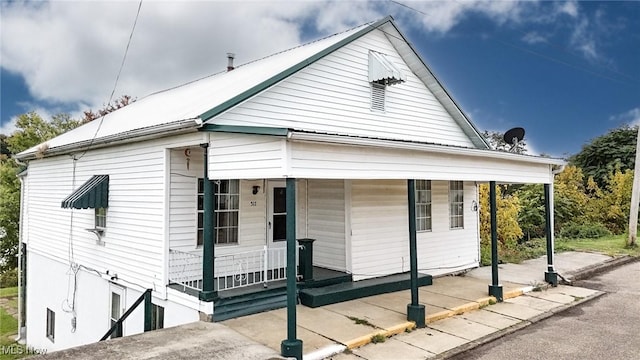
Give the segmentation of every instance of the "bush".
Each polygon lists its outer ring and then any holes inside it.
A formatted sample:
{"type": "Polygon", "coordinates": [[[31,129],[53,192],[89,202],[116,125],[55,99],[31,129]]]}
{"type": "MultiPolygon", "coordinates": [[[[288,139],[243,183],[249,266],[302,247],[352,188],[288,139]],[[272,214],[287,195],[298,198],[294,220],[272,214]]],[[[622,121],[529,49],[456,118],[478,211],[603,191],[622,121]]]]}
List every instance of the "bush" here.
{"type": "Polygon", "coordinates": [[[599,223],[591,223],[581,224],[571,223],[564,226],[560,232],[558,236],[562,238],[575,239],[593,239],[611,235],[611,232],[603,224],[599,223]]]}
{"type": "Polygon", "coordinates": [[[1,273],[0,274],[0,288],[13,287],[18,286],[18,268],[12,268],[14,269],[7,270],[1,273]]]}

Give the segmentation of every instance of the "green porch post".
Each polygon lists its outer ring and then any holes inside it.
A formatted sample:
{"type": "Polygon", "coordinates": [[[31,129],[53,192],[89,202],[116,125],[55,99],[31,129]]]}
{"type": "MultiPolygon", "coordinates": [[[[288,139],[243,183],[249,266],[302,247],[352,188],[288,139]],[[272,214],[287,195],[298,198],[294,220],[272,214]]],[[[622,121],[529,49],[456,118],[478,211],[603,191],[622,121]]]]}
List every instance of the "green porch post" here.
{"type": "Polygon", "coordinates": [[[415,322],[417,328],[422,328],[426,326],[425,321],[425,317],[426,313],[424,305],[419,304],[418,285],[418,274],[417,270],[418,266],[417,257],[416,220],[415,211],[415,179],[407,179],[408,202],[409,243],[410,267],[411,302],[411,303],[407,305],[407,320],[415,322]]]}
{"type": "Polygon", "coordinates": [[[152,330],[152,298],[151,289],[147,289],[144,294],[144,331],[146,332],[152,330]]]}
{"type": "Polygon", "coordinates": [[[548,263],[547,270],[545,273],[545,281],[555,287],[558,283],[558,276],[554,268],[553,259],[554,254],[553,227],[553,193],[552,184],[544,184],[545,206],[546,238],[547,261],[548,263]]]}
{"type": "Polygon", "coordinates": [[[199,295],[200,300],[211,302],[217,297],[217,292],[214,283],[214,257],[216,230],[215,232],[216,222],[214,203],[214,183],[209,179],[208,172],[208,143],[200,144],[204,151],[204,172],[203,181],[204,183],[203,226],[203,288],[199,295]]]}
{"type": "Polygon", "coordinates": [[[494,296],[498,302],[503,302],[503,289],[501,284],[499,284],[498,271],[498,250],[497,227],[497,215],[496,192],[496,181],[490,181],[490,212],[491,232],[492,276],[492,283],[489,287],[489,295],[494,296]]]}
{"type": "Polygon", "coordinates": [[[296,279],[296,215],[295,211],[296,207],[296,196],[295,192],[296,186],[296,178],[286,178],[286,231],[287,253],[287,267],[286,271],[287,283],[287,339],[281,342],[281,355],[285,357],[294,357],[298,360],[302,360],[303,345],[302,340],[297,339],[296,328],[297,321],[296,318],[296,294],[297,290],[296,279]]]}

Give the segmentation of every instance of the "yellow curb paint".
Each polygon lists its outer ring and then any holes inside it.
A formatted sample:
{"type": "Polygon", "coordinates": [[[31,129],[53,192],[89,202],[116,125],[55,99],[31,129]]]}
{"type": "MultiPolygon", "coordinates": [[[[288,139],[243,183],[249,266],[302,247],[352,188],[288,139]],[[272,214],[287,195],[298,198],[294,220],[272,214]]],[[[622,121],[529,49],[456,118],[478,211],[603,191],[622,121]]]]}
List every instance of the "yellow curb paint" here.
{"type": "Polygon", "coordinates": [[[413,330],[416,326],[414,322],[404,322],[406,323],[399,324],[386,329],[387,335],[387,337],[403,333],[408,329],[413,330]]]}
{"type": "Polygon", "coordinates": [[[387,331],[381,330],[383,331],[379,331],[371,333],[343,343],[348,349],[352,349],[360,347],[365,345],[371,343],[372,337],[378,335],[382,335],[388,338],[387,331]]]}
{"type": "Polygon", "coordinates": [[[509,291],[508,291],[503,294],[503,298],[506,299],[514,298],[520,296],[524,294],[523,290],[521,289],[517,289],[509,291]]]}
{"type": "Polygon", "coordinates": [[[480,305],[480,304],[476,302],[471,302],[473,303],[469,303],[454,307],[451,309],[454,313],[456,315],[462,314],[466,312],[479,309],[480,305]]]}
{"type": "Polygon", "coordinates": [[[489,297],[484,297],[476,300],[477,303],[479,303],[480,307],[484,307],[489,305],[493,302],[494,303],[498,302],[496,298],[492,296],[487,296],[489,297]]]}
{"type": "Polygon", "coordinates": [[[430,323],[444,319],[445,319],[454,315],[455,315],[453,311],[448,310],[444,310],[436,313],[431,314],[426,316],[426,323],[430,323]]]}

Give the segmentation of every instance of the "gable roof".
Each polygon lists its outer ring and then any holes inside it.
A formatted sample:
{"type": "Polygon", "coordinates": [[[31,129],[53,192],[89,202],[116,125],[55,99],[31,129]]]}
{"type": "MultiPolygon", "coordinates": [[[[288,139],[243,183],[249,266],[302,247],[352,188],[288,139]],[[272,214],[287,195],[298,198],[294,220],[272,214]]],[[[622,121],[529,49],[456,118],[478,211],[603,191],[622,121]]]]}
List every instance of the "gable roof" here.
{"type": "MultiPolygon", "coordinates": [[[[413,72],[419,77],[450,114],[477,148],[486,149],[490,148],[477,129],[464,114],[399,30],[390,16],[383,19],[356,27],[237,67],[232,71],[225,71],[169,89],[149,95],[100,119],[95,120],[46,142],[47,154],[66,153],[118,141],[134,141],[138,139],[183,131],[194,131],[206,121],[213,118],[274,85],[336,50],[376,29],[382,30],[413,72]]],[[[33,158],[41,145],[23,151],[16,156],[21,159],[33,158]]]]}

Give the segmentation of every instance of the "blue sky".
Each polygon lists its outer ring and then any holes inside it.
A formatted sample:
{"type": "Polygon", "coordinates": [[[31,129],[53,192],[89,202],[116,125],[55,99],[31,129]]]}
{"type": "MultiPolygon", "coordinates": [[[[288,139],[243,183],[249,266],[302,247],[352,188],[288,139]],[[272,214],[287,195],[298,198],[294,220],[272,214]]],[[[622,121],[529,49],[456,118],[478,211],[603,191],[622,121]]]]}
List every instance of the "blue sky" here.
{"type": "MultiPolygon", "coordinates": [[[[503,131],[516,126],[525,127],[531,152],[565,156],[576,153],[585,142],[619,125],[640,123],[640,2],[623,1],[556,2],[472,1],[325,1],[155,2],[146,0],[143,5],[124,68],[115,93],[140,97],[225,69],[227,51],[236,52],[236,63],[244,63],[307,41],[390,15],[461,107],[481,130],[503,131]]],[[[66,2],[1,2],[0,7],[0,100],[0,133],[11,133],[16,115],[33,110],[47,117],[61,111],[79,117],[83,110],[99,108],[108,101],[138,5],[138,1],[66,2]]]]}

